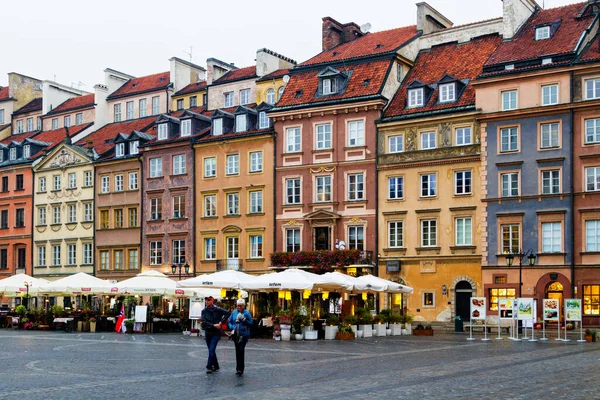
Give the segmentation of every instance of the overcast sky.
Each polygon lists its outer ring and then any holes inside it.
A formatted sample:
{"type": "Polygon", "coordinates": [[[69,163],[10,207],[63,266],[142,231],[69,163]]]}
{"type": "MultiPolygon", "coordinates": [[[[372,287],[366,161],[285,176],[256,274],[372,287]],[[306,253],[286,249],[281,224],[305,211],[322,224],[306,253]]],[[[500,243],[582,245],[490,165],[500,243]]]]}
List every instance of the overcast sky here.
{"type": "MultiPolygon", "coordinates": [[[[0,85],[7,85],[7,72],[18,72],[40,79],[50,79],[71,86],[80,84],[81,90],[92,91],[95,84],[103,82],[103,70],[108,67],[136,76],[141,76],[169,70],[168,58],[175,56],[188,60],[191,45],[193,62],[203,66],[207,58],[214,57],[241,67],[253,65],[256,50],[265,47],[301,62],[321,51],[321,17],[330,16],[341,22],[372,23],[372,32],[416,24],[416,0],[345,0],[341,1],[311,0],[288,1],[276,0],[249,1],[161,0],[27,0],[15,1],[2,1],[0,73],[0,85]]],[[[425,0],[457,25],[502,16],[502,0],[425,0]]],[[[537,0],[548,8],[579,2],[574,0],[537,0]]]]}

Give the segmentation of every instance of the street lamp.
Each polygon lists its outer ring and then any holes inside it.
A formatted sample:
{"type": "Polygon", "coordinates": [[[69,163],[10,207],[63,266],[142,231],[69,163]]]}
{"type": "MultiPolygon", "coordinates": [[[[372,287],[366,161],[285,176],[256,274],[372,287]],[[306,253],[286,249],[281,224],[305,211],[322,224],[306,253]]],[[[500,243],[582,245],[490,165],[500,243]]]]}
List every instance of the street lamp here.
{"type": "Polygon", "coordinates": [[[184,269],[186,276],[189,274],[190,267],[189,264],[185,263],[184,259],[181,263],[175,264],[172,265],[172,274],[176,274],[178,269],[179,273],[179,280],[181,280],[182,274],[182,268],[184,269]]]}
{"type": "Polygon", "coordinates": [[[26,288],[26,292],[27,306],[27,311],[29,311],[29,303],[30,305],[29,298],[29,287],[32,286],[32,282],[28,281],[25,281],[24,284],[26,288]]]}
{"type": "Polygon", "coordinates": [[[506,262],[509,267],[513,265],[514,260],[515,256],[519,258],[519,284],[518,297],[521,297],[522,293],[522,261],[526,256],[528,260],[528,265],[531,266],[535,265],[536,255],[532,249],[528,249],[528,250],[524,252],[521,250],[517,253],[511,253],[506,255],[506,262]]]}

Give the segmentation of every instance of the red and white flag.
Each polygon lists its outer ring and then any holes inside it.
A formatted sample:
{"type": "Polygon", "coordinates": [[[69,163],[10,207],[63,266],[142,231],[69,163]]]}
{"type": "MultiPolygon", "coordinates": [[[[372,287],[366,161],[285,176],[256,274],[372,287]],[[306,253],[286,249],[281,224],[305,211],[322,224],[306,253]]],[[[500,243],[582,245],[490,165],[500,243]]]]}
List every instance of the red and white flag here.
{"type": "Polygon", "coordinates": [[[125,318],[124,309],[124,304],[122,304],[121,310],[116,322],[115,330],[116,332],[120,332],[122,327],[123,322],[125,318]]]}

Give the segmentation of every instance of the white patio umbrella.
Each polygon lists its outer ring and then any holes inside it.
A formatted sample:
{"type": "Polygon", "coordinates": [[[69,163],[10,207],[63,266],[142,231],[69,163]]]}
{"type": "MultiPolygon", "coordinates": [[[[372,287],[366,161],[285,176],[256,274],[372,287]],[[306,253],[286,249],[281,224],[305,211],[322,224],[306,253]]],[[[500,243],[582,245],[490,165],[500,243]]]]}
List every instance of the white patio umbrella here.
{"type": "Polygon", "coordinates": [[[384,279],[369,274],[356,278],[364,284],[363,288],[354,286],[359,290],[368,290],[390,292],[413,293],[413,288],[391,281],[384,279]],[[377,288],[383,287],[383,290],[377,290],[377,288]]]}
{"type": "Polygon", "coordinates": [[[79,295],[100,294],[109,293],[111,284],[107,281],[98,278],[88,274],[82,272],[62,278],[48,284],[40,290],[41,293],[48,294],[66,294],[70,295],[75,294],[79,295]]]}
{"type": "Polygon", "coordinates": [[[237,289],[236,290],[241,289],[243,284],[256,280],[257,276],[250,275],[239,271],[231,270],[226,270],[213,273],[200,275],[196,277],[177,282],[177,287],[199,288],[237,289]]]}
{"type": "Polygon", "coordinates": [[[28,292],[30,296],[36,296],[39,292],[39,290],[45,286],[44,280],[32,277],[23,273],[17,274],[7,278],[0,280],[0,292],[6,297],[20,297],[28,292]],[[29,285],[30,284],[28,289],[26,284],[25,286],[26,281],[29,285]]]}
{"type": "Polygon", "coordinates": [[[147,271],[136,276],[118,283],[110,288],[110,294],[154,295],[158,296],[162,295],[188,297],[194,297],[196,294],[194,290],[190,289],[177,288],[177,282],[167,277],[166,275],[156,271],[147,271]]]}
{"type": "Polygon", "coordinates": [[[334,290],[344,288],[340,284],[331,282],[319,275],[308,272],[300,269],[290,268],[282,272],[276,273],[265,274],[258,277],[254,280],[243,285],[243,289],[258,290],[313,290],[319,288],[325,290],[334,290]]]}
{"type": "Polygon", "coordinates": [[[351,291],[354,289],[355,285],[361,283],[356,281],[356,278],[339,272],[328,272],[320,276],[333,284],[339,285],[340,289],[347,291],[351,291]]]}

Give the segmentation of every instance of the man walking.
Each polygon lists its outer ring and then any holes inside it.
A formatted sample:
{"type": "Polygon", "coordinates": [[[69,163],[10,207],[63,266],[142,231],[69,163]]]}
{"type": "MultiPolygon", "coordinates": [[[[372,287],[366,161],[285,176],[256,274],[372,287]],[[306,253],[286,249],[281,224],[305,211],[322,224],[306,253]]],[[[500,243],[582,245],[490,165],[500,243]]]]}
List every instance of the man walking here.
{"type": "Polygon", "coordinates": [[[220,369],[216,353],[217,344],[221,337],[221,323],[227,320],[229,316],[229,312],[221,308],[214,306],[214,298],[211,296],[205,299],[205,307],[201,312],[202,327],[205,331],[205,338],[209,353],[206,368],[206,373],[209,374],[220,369]]]}
{"type": "Polygon", "coordinates": [[[236,352],[236,374],[241,377],[244,371],[244,363],[245,347],[248,341],[250,334],[250,328],[253,323],[252,317],[249,311],[245,309],[245,299],[237,299],[237,308],[231,315],[228,322],[229,328],[233,330],[233,334],[236,352]]]}

